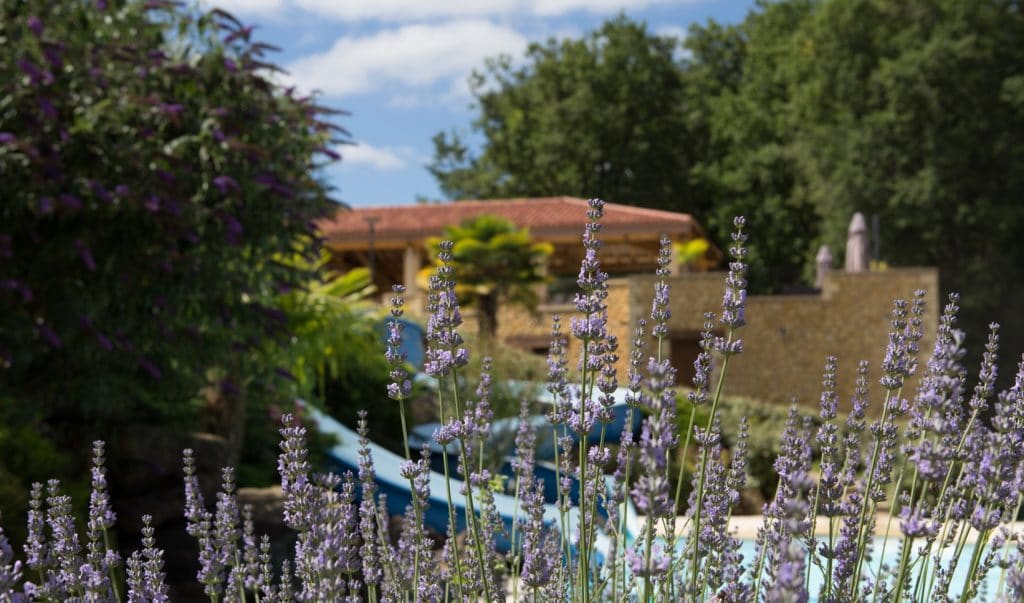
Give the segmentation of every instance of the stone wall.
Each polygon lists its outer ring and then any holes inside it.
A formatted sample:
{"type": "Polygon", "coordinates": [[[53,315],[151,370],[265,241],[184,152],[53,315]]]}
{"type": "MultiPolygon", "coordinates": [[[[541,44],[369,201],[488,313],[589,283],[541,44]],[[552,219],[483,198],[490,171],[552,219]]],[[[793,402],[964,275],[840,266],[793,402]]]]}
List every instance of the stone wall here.
{"type": "MultiPolygon", "coordinates": [[[[831,353],[839,358],[838,388],[841,408],[848,410],[855,380],[857,363],[862,359],[870,361],[873,392],[872,408],[877,411],[881,404],[877,396],[878,368],[885,351],[893,299],[911,299],[915,290],[925,288],[928,312],[925,319],[925,338],[920,345],[922,365],[933,344],[939,310],[937,270],[930,268],[907,268],[852,274],[836,270],[828,275],[820,294],[750,296],[747,303],[747,325],[739,333],[744,342],[744,352],[730,364],[725,393],[785,404],[794,399],[804,405],[817,406],[825,357],[831,353]]],[[[665,353],[690,354],[685,346],[694,345],[706,311],[720,311],[724,282],[724,273],[686,273],[671,278],[671,332],[678,342],[665,353]]],[[[649,316],[654,280],[653,275],[614,279],[609,283],[609,330],[620,339],[620,378],[624,377],[632,336],[632,328],[638,318],[649,316]]],[[[515,306],[502,307],[499,316],[499,338],[511,345],[541,350],[550,338],[552,315],[560,314],[567,333],[570,319],[576,314],[573,305],[540,307],[534,316],[515,306]]],[[[570,338],[570,363],[578,359],[578,343],[570,338]]],[[[691,358],[674,359],[684,371],[691,358]]],[[[917,384],[913,379],[904,391],[909,397],[917,384]]],[[[465,328],[476,329],[470,313],[465,328]]]]}
{"type": "MultiPolygon", "coordinates": [[[[832,272],[827,276],[821,294],[750,296],[747,303],[746,324],[739,333],[744,343],[744,352],[731,362],[725,388],[725,393],[785,404],[794,399],[800,404],[817,405],[820,394],[821,376],[827,355],[837,355],[839,363],[838,389],[841,409],[848,409],[855,382],[857,364],[862,359],[870,362],[873,393],[877,392],[878,369],[887,345],[890,315],[895,298],[911,299],[915,290],[926,289],[927,311],[924,328],[925,336],[920,346],[922,365],[933,345],[938,315],[938,271],[930,268],[907,268],[865,273],[832,272]]],[[[719,311],[723,292],[723,277],[719,274],[689,274],[672,279],[671,327],[675,333],[700,329],[705,311],[719,311]]],[[[633,320],[647,312],[653,295],[654,277],[639,276],[630,278],[630,306],[633,320]]],[[[905,395],[912,395],[917,382],[913,379],[904,390],[905,395]]],[[[879,411],[882,402],[873,397],[872,408],[879,411]]]]}

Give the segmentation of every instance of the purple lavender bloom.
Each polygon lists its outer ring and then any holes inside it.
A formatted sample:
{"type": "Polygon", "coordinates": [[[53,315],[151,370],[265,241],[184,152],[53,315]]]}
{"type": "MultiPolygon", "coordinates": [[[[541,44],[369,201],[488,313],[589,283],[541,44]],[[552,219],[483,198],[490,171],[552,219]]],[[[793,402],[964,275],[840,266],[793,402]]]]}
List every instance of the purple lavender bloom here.
{"type": "Polygon", "coordinates": [[[49,596],[56,587],[52,573],[57,561],[46,536],[46,515],[43,506],[43,485],[37,482],[32,485],[30,496],[30,509],[28,515],[28,532],[24,549],[28,568],[41,578],[40,584],[26,583],[26,593],[32,595],[33,591],[40,596],[49,596]]]}
{"type": "MultiPolygon", "coordinates": [[[[843,460],[840,456],[839,441],[839,427],[835,421],[837,416],[838,398],[836,391],[837,360],[835,356],[829,356],[826,361],[826,365],[822,380],[822,392],[820,402],[820,417],[822,422],[818,430],[816,439],[821,451],[821,469],[815,497],[819,506],[817,512],[826,517],[833,517],[841,514],[841,501],[845,488],[842,478],[842,464],[843,460]]],[[[812,549],[815,542],[810,542],[812,549]]]]}
{"type": "Polygon", "coordinates": [[[523,583],[526,587],[534,590],[543,588],[551,582],[562,556],[559,550],[559,536],[554,530],[544,525],[543,518],[543,481],[539,479],[532,483],[525,483],[521,493],[523,509],[527,519],[521,519],[523,561],[521,576],[523,583]]]}
{"type": "Polygon", "coordinates": [[[927,517],[923,514],[919,506],[914,508],[910,505],[904,505],[900,511],[900,530],[904,537],[911,539],[926,537],[930,538],[934,537],[938,534],[940,526],[937,520],[927,517]]]}
{"type": "Polygon", "coordinates": [[[169,601],[169,590],[165,583],[165,574],[163,570],[163,551],[155,546],[154,529],[151,524],[153,518],[149,515],[143,515],[142,543],[144,548],[140,551],[134,551],[128,561],[128,602],[133,603],[164,603],[169,601]]]}
{"type": "Polygon", "coordinates": [[[641,474],[632,491],[634,502],[639,512],[654,518],[666,518],[674,516],[673,502],[669,492],[669,482],[667,478],[668,456],[677,443],[675,428],[675,401],[673,388],[675,371],[668,360],[658,362],[651,358],[648,365],[649,385],[652,406],[651,413],[644,421],[639,446],[641,474]]]}
{"type": "Polygon", "coordinates": [[[55,563],[54,576],[58,598],[63,598],[79,586],[79,571],[83,563],[78,535],[75,529],[71,497],[60,494],[60,481],[51,479],[47,485],[47,505],[46,522],[51,535],[50,551],[55,563]]]}
{"type": "Polygon", "coordinates": [[[666,236],[660,240],[660,248],[657,262],[658,266],[656,273],[658,278],[655,284],[655,291],[652,303],[651,313],[652,335],[659,340],[668,336],[668,321],[671,315],[669,308],[669,295],[670,287],[666,280],[669,275],[669,266],[671,262],[672,250],[671,242],[666,236]]]}
{"type": "Polygon", "coordinates": [[[306,428],[294,424],[294,418],[290,413],[282,416],[282,423],[286,426],[280,430],[283,440],[280,445],[281,451],[278,462],[278,470],[281,477],[282,492],[285,496],[284,507],[284,520],[289,527],[300,532],[305,531],[314,522],[313,509],[313,487],[308,476],[312,466],[308,462],[305,441],[306,428]]]}
{"type": "Polygon", "coordinates": [[[22,576],[22,563],[14,558],[14,554],[9,542],[4,532],[2,527],[0,527],[0,600],[6,599],[14,603],[19,603],[25,599],[15,592],[15,588],[20,584],[22,576]]]}
{"type": "MultiPolygon", "coordinates": [[[[732,260],[729,265],[729,271],[726,281],[725,293],[723,299],[723,309],[721,319],[722,324],[732,331],[745,325],[746,285],[745,275],[747,270],[747,265],[744,261],[747,254],[744,244],[748,237],[743,231],[745,220],[741,215],[733,220],[735,232],[731,235],[734,243],[729,249],[732,260]]],[[[722,346],[721,353],[731,353],[729,346],[722,346]]]]}
{"type": "Polygon", "coordinates": [[[17,140],[16,136],[9,132],[0,132],[0,145],[13,145],[17,140]]]}
{"type": "MultiPolygon", "coordinates": [[[[697,473],[704,476],[700,499],[701,509],[701,520],[699,533],[691,535],[691,541],[697,550],[696,557],[698,565],[706,557],[705,572],[707,586],[714,591],[723,586],[727,569],[731,575],[737,572],[738,568],[729,568],[724,554],[737,548],[737,543],[728,535],[728,524],[731,508],[738,502],[739,494],[732,487],[730,475],[722,460],[720,443],[715,442],[705,448],[709,454],[701,456],[707,463],[697,473]]],[[[697,486],[690,496],[690,508],[693,509],[697,503],[697,486]]],[[[711,430],[717,434],[720,429],[717,415],[711,430]]],[[[695,482],[701,478],[695,477],[695,482]]]]}
{"type": "Polygon", "coordinates": [[[428,309],[430,316],[428,320],[426,337],[428,346],[425,355],[424,372],[438,378],[448,375],[454,369],[468,363],[468,353],[462,345],[464,341],[457,331],[462,322],[461,313],[454,289],[455,284],[452,278],[454,270],[451,264],[453,243],[449,241],[441,241],[438,258],[440,265],[430,280],[430,287],[428,297],[428,309]]]}
{"type": "Polygon", "coordinates": [[[411,382],[408,378],[408,373],[405,367],[406,355],[401,352],[403,326],[398,319],[404,314],[404,299],[402,295],[406,289],[401,285],[393,285],[394,294],[391,299],[391,314],[393,318],[388,321],[388,336],[387,334],[385,356],[391,368],[390,375],[392,381],[387,387],[388,397],[394,400],[402,401],[410,395],[412,388],[411,382]]]}
{"type": "Polygon", "coordinates": [[[116,515],[112,509],[107,488],[105,465],[104,446],[103,441],[94,441],[93,446],[92,486],[87,524],[88,550],[87,560],[92,570],[100,579],[94,592],[105,591],[108,585],[107,576],[112,572],[112,566],[119,564],[117,551],[107,549],[104,540],[104,534],[116,523],[116,515]]]}
{"type": "Polygon", "coordinates": [[[382,558],[389,552],[379,550],[379,536],[377,530],[377,511],[375,501],[377,489],[372,457],[369,447],[367,415],[366,410],[360,410],[358,422],[359,444],[359,471],[358,475],[361,485],[361,492],[359,510],[359,529],[362,540],[360,555],[362,562],[363,579],[371,588],[381,584],[383,577],[382,558]]]}
{"type": "Polygon", "coordinates": [[[701,338],[699,346],[701,350],[694,362],[695,371],[693,380],[694,390],[687,395],[689,402],[696,406],[707,404],[710,400],[710,377],[713,366],[713,359],[712,352],[715,348],[714,324],[715,314],[707,311],[704,315],[705,320],[701,334],[701,338]]]}
{"type": "Polygon", "coordinates": [[[672,557],[670,553],[666,551],[664,545],[658,544],[653,545],[649,559],[645,552],[639,548],[643,545],[639,544],[626,550],[626,561],[634,577],[640,578],[661,576],[667,573],[671,565],[672,557]]]}

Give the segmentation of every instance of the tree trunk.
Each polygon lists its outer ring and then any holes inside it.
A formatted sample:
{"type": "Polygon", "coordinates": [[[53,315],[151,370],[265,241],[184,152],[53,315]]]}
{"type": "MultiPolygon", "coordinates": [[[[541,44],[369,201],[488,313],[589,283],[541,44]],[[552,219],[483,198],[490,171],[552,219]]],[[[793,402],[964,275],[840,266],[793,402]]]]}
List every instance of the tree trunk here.
{"type": "Polygon", "coordinates": [[[497,321],[498,299],[495,293],[488,294],[480,295],[478,299],[479,327],[479,335],[481,340],[488,341],[494,341],[498,325],[497,321]]]}

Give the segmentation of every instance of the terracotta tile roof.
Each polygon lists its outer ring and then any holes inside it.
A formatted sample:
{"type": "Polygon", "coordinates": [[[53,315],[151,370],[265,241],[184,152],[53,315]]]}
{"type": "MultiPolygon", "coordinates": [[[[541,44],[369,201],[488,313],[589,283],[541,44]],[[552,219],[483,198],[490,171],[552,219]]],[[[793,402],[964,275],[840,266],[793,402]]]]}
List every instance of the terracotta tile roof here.
{"type": "MultiPolygon", "coordinates": [[[[358,208],[339,211],[334,220],[320,222],[321,232],[329,243],[368,243],[369,235],[368,219],[379,218],[374,224],[376,243],[406,241],[410,242],[441,234],[445,225],[456,224],[481,214],[491,214],[508,218],[520,227],[528,227],[533,235],[541,239],[581,237],[588,207],[587,200],[566,196],[557,197],[462,201],[434,204],[358,208]]],[[[607,203],[604,212],[602,233],[604,237],[627,234],[645,234],[655,236],[665,234],[686,238],[702,235],[702,229],[689,214],[664,211],[607,203]]]]}

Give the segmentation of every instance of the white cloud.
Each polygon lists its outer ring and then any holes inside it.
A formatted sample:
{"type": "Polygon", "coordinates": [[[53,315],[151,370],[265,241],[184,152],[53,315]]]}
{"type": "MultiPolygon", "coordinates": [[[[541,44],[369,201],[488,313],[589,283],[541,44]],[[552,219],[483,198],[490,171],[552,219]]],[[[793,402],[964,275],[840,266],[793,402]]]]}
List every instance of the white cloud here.
{"type": "Polygon", "coordinates": [[[687,39],[688,32],[686,28],[674,25],[668,25],[657,28],[655,32],[658,36],[667,37],[674,37],[681,41],[687,39]]]}
{"type": "Polygon", "coordinates": [[[515,0],[328,0],[294,0],[296,4],[313,13],[347,22],[370,20],[395,21],[409,21],[430,18],[461,18],[508,14],[519,12],[522,2],[515,0]]]}
{"type": "Polygon", "coordinates": [[[407,163],[401,155],[408,150],[383,147],[375,147],[363,142],[359,142],[354,145],[343,145],[335,149],[342,155],[341,167],[354,166],[366,166],[378,171],[385,171],[396,170],[406,167],[407,163]]]}
{"type": "Polygon", "coordinates": [[[327,51],[302,58],[289,65],[287,79],[306,92],[317,90],[334,97],[373,92],[389,86],[412,87],[426,87],[442,80],[454,77],[465,77],[487,57],[504,53],[517,55],[527,46],[527,39],[514,29],[479,19],[464,19],[433,25],[409,25],[360,37],[341,36],[327,51]]]}
{"type": "Polygon", "coordinates": [[[267,15],[278,13],[288,4],[288,0],[204,0],[202,4],[207,8],[221,8],[234,15],[267,15]]]}
{"type": "Polygon", "coordinates": [[[428,19],[450,19],[497,16],[558,16],[573,12],[606,13],[638,9],[657,4],[689,4],[696,0],[208,0],[208,4],[221,6],[230,11],[242,14],[287,14],[282,8],[299,8],[320,16],[346,22],[369,21],[407,22],[428,19]]]}
{"type": "Polygon", "coordinates": [[[520,3],[529,5],[530,13],[537,16],[557,16],[573,12],[586,12],[594,14],[611,13],[622,11],[642,9],[648,6],[660,4],[686,4],[691,3],[695,0],[529,0],[520,3]]]}
{"type": "Polygon", "coordinates": [[[405,109],[417,108],[422,105],[424,101],[421,95],[412,93],[406,94],[400,93],[391,96],[388,101],[388,106],[396,108],[405,109]]]}

